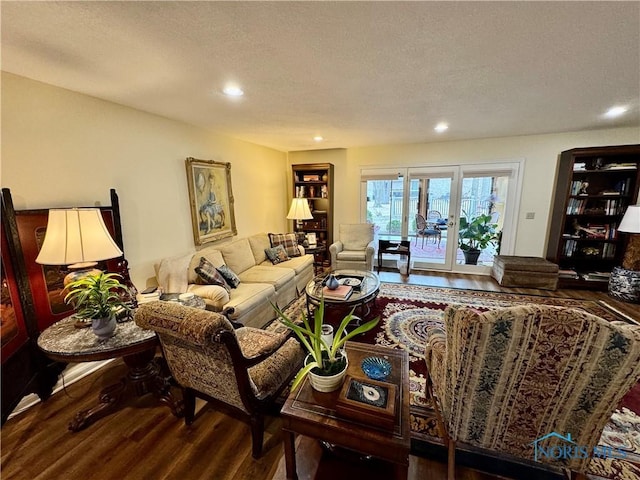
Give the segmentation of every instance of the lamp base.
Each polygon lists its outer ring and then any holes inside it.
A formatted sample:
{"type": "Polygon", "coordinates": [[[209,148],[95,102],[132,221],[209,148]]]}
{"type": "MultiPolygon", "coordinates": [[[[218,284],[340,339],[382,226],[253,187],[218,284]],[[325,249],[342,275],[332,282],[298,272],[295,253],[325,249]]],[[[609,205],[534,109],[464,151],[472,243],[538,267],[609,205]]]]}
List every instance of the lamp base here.
{"type": "Polygon", "coordinates": [[[636,303],[640,303],[640,271],[629,270],[621,267],[614,267],[611,273],[608,286],[608,293],[613,298],[627,302],[636,303]]]}

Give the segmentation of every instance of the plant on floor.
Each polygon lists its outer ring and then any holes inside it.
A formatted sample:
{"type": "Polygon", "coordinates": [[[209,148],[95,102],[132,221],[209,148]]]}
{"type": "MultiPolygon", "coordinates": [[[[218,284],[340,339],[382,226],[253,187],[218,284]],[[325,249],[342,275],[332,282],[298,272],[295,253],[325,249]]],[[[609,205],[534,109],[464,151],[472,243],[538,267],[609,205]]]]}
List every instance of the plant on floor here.
{"type": "Polygon", "coordinates": [[[346,329],[349,323],[358,319],[353,315],[355,306],[347,316],[343,318],[334,334],[333,341],[329,346],[322,337],[322,328],[324,319],[325,307],[324,297],[322,297],[320,303],[313,313],[313,329],[305,313],[302,317],[302,324],[294,322],[281,311],[276,305],[272,304],[281,322],[295,333],[308,352],[308,356],[304,366],[295,377],[292,387],[294,390],[310,372],[320,376],[332,376],[342,372],[346,372],[347,360],[343,348],[346,342],[357,335],[364,333],[374,328],[379,323],[379,317],[369,321],[348,332],[346,329]]]}
{"type": "Polygon", "coordinates": [[[492,222],[492,217],[488,214],[481,214],[470,219],[466,211],[463,211],[463,215],[460,219],[459,234],[459,247],[463,252],[465,256],[465,263],[475,265],[481,250],[485,249],[491,244],[495,244],[499,238],[498,225],[492,222]]]}

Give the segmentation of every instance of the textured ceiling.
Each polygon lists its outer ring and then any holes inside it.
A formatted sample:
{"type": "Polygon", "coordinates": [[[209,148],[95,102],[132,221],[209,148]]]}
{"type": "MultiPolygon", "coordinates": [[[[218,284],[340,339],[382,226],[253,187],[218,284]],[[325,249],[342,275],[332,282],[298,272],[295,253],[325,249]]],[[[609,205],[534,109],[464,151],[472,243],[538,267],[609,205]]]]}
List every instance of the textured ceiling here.
{"type": "Polygon", "coordinates": [[[2,70],[223,133],[240,139],[286,151],[466,139],[640,125],[640,2],[137,2],[1,2],[2,70]],[[229,80],[241,84],[246,96],[234,101],[219,93],[229,80]],[[631,110],[626,116],[613,120],[601,117],[614,104],[628,105],[631,110]],[[447,121],[451,128],[441,135],[433,131],[436,122],[447,121]],[[326,138],[321,144],[312,141],[315,134],[326,138]]]}

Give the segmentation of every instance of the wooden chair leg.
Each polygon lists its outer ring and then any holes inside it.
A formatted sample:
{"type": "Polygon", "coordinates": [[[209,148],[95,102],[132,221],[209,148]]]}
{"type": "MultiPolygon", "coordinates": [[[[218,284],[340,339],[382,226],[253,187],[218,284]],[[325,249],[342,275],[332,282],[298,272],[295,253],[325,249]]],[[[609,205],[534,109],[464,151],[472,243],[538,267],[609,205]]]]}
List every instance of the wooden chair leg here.
{"type": "Polygon", "coordinates": [[[261,456],[262,450],[263,441],[264,433],[264,416],[261,414],[253,414],[250,418],[251,431],[252,435],[252,454],[253,458],[257,459],[261,456]]]}
{"type": "Polygon", "coordinates": [[[184,406],[185,424],[190,425],[193,423],[195,415],[195,400],[196,398],[194,390],[189,388],[183,388],[183,398],[184,406]]]}
{"type": "Polygon", "coordinates": [[[455,480],[455,441],[449,439],[448,444],[448,480],[455,480]]]}

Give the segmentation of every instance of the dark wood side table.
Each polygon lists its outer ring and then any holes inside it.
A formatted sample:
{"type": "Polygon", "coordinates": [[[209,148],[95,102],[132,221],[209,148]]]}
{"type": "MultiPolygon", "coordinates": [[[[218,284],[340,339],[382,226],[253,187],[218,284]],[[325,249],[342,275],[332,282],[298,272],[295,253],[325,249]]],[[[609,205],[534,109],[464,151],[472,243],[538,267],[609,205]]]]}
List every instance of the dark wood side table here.
{"type": "Polygon", "coordinates": [[[90,328],[75,328],[76,317],[72,315],[54,324],[42,332],[38,339],[38,347],[51,359],[63,362],[82,362],[97,361],[122,357],[129,370],[127,375],[116,384],[105,388],[100,392],[98,405],[90,409],[78,412],[69,424],[69,431],[80,431],[95,421],[113,412],[128,393],[134,393],[140,396],[151,392],[178,417],[183,415],[182,401],[173,397],[168,380],[169,376],[164,374],[165,369],[161,359],[156,359],[155,354],[158,341],[154,331],[140,329],[133,320],[118,324],[115,335],[107,340],[99,340],[90,328]]]}
{"type": "Polygon", "coordinates": [[[305,248],[305,253],[314,255],[314,271],[316,275],[322,272],[326,255],[326,245],[322,244],[318,244],[314,247],[310,246],[305,248]]]}
{"type": "Polygon", "coordinates": [[[382,262],[382,255],[384,254],[407,255],[407,275],[411,274],[410,273],[410,258],[411,254],[410,249],[410,240],[406,240],[394,241],[384,240],[380,239],[378,247],[378,273],[380,273],[382,262]]]}
{"type": "Polygon", "coordinates": [[[392,432],[337,416],[335,406],[339,391],[324,393],[318,392],[312,389],[307,378],[299,388],[290,393],[281,411],[283,422],[283,437],[287,479],[292,480],[297,479],[295,451],[295,435],[300,434],[343,447],[393,463],[396,471],[396,478],[406,480],[408,471],[410,444],[408,355],[406,351],[347,341],[346,347],[349,360],[348,374],[357,377],[365,377],[360,365],[365,357],[374,356],[386,358],[392,365],[391,375],[384,381],[398,385],[396,402],[397,408],[395,424],[392,432]]]}

